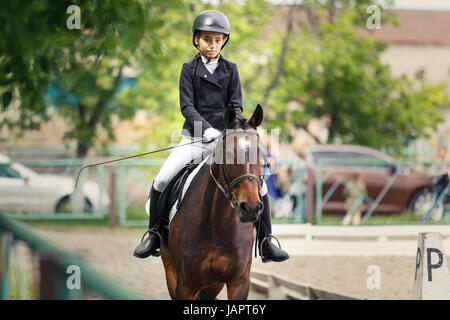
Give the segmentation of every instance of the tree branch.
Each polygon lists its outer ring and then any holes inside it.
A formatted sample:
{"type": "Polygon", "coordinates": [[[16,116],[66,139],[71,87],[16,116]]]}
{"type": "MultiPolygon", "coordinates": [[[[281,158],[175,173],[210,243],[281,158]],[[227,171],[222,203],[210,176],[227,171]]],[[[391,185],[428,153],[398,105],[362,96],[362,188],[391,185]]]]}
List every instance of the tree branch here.
{"type": "Polygon", "coordinates": [[[106,102],[111,100],[111,98],[114,94],[118,87],[122,78],[122,74],[123,66],[121,66],[119,70],[118,76],[115,78],[113,87],[112,88],[106,95],[102,97],[98,103],[96,108],[91,118],[89,119],[88,124],[89,127],[93,127],[97,124],[106,105],[106,102]]]}
{"type": "Polygon", "coordinates": [[[334,23],[335,12],[336,12],[335,0],[329,0],[328,9],[328,19],[330,23],[334,23]]]}
{"type": "Polygon", "coordinates": [[[85,114],[86,108],[83,104],[79,103],[77,109],[78,109],[78,113],[80,117],[81,123],[84,123],[85,122],[85,118],[86,112],[85,114]]]}
{"type": "Polygon", "coordinates": [[[310,30],[314,33],[313,34],[317,36],[319,28],[319,19],[316,14],[316,13],[312,7],[313,5],[303,3],[299,5],[298,5],[306,14],[310,26],[310,30]]]}
{"type": "Polygon", "coordinates": [[[292,31],[293,19],[293,10],[288,10],[288,13],[285,36],[282,42],[282,46],[280,55],[278,61],[277,68],[271,81],[269,85],[266,89],[264,95],[263,101],[262,105],[266,105],[266,103],[269,98],[271,92],[278,84],[281,76],[283,72],[284,65],[290,37],[292,31]]]}

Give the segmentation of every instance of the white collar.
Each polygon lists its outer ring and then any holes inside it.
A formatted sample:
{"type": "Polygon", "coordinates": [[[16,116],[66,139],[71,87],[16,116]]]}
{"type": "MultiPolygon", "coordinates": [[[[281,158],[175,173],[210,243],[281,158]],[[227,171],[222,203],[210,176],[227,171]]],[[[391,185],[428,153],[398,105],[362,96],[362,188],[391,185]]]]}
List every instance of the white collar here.
{"type": "Polygon", "coordinates": [[[201,53],[201,58],[203,63],[207,64],[211,65],[212,64],[217,64],[219,60],[220,56],[220,52],[219,54],[215,60],[211,61],[208,63],[207,63],[208,59],[209,58],[204,57],[201,53]]]}

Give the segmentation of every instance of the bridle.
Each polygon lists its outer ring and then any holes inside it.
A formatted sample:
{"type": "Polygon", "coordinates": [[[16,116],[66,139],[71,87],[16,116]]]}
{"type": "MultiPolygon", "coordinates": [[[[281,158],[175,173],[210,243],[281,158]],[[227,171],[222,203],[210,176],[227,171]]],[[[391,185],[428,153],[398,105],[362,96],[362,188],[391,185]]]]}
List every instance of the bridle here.
{"type": "MultiPolygon", "coordinates": [[[[258,145],[260,145],[260,141],[259,134],[254,130],[228,130],[222,132],[221,136],[222,146],[222,158],[223,162],[220,166],[223,173],[223,179],[224,177],[223,185],[219,183],[212,172],[212,165],[215,153],[217,148],[215,148],[211,159],[209,171],[211,176],[219,188],[226,198],[229,201],[233,209],[239,203],[237,195],[234,193],[233,188],[237,186],[241,182],[245,180],[253,180],[257,181],[258,185],[258,192],[259,192],[263,184],[264,179],[263,176],[259,177],[253,174],[248,173],[241,175],[236,178],[232,180],[226,168],[225,161],[225,145],[224,141],[227,136],[231,134],[235,134],[256,135],[258,138],[258,145]]],[[[265,160],[268,163],[265,153],[263,153],[265,160]]]]}

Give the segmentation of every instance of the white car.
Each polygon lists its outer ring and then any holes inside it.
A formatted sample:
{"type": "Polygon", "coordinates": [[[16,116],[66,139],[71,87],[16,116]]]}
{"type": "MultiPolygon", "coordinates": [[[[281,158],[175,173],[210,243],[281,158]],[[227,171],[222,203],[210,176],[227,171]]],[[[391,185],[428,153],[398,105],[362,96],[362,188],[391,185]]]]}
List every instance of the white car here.
{"type": "MultiPolygon", "coordinates": [[[[0,210],[4,212],[13,213],[29,212],[40,213],[70,212],[71,204],[71,196],[74,191],[74,179],[70,177],[55,175],[49,175],[39,174],[27,167],[19,163],[13,162],[6,156],[0,154],[0,210]]],[[[97,184],[86,180],[83,184],[84,208],[82,211],[91,213],[99,211],[100,205],[105,209],[109,206],[110,200],[106,190],[104,189],[100,201],[100,189],[97,184]]]]}

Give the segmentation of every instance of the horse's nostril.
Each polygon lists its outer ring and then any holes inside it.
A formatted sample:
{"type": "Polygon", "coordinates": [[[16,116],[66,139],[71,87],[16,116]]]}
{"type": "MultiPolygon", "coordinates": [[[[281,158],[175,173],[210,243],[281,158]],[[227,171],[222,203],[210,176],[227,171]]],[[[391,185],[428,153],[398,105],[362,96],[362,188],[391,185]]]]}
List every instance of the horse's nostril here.
{"type": "Polygon", "coordinates": [[[240,204],[240,208],[242,212],[248,212],[249,210],[249,204],[248,206],[247,202],[241,202],[240,204]]]}
{"type": "Polygon", "coordinates": [[[259,200],[257,207],[258,212],[261,212],[264,208],[264,204],[260,201],[259,200]]]}

